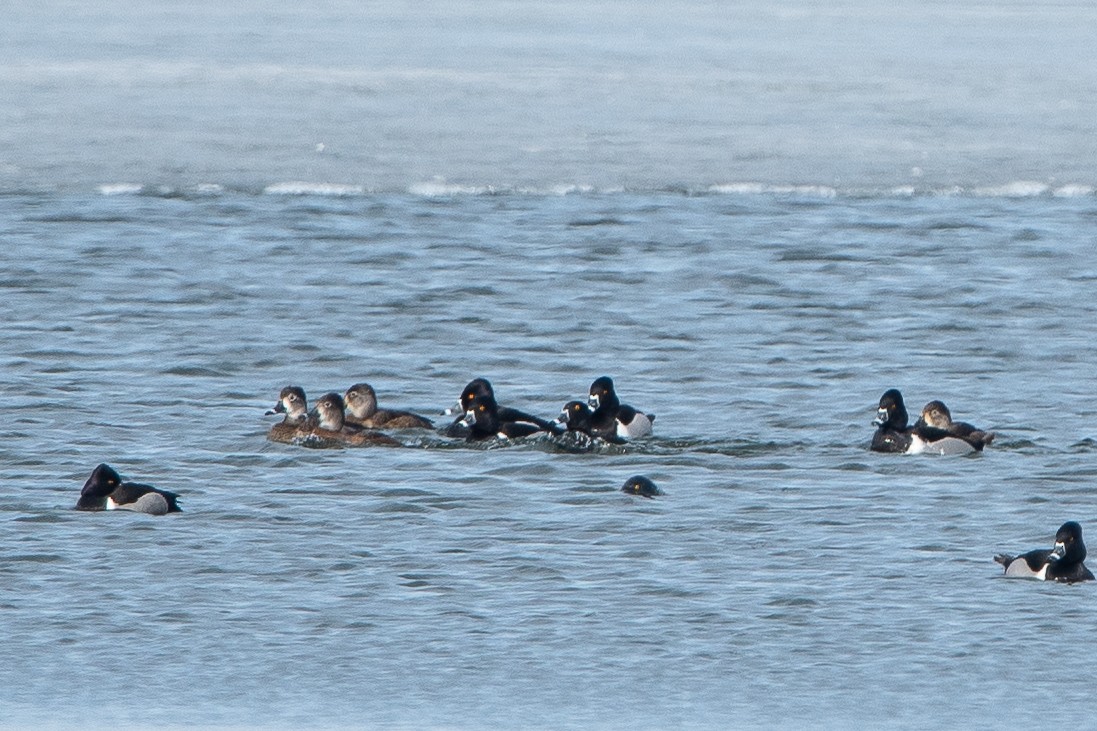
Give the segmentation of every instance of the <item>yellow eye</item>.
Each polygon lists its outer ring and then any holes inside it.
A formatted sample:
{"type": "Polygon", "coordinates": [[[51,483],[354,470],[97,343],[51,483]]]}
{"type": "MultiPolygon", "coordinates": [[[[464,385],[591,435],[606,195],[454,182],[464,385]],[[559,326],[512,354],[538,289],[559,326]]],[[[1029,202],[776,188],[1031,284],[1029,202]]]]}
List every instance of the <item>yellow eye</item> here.
{"type": "Polygon", "coordinates": [[[478,409],[482,412],[486,410],[486,406],[482,405],[478,409]]]}

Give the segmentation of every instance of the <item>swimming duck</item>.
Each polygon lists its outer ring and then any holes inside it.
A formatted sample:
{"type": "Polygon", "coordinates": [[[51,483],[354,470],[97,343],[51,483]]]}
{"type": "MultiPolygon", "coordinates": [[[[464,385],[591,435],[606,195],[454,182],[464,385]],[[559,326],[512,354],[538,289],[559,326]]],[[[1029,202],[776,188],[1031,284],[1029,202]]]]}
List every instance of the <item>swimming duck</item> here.
{"type": "Polygon", "coordinates": [[[594,428],[594,412],[587,403],[576,400],[565,403],[560,415],[556,420],[557,424],[565,428],[567,432],[586,435],[587,437],[601,439],[608,442],[620,444],[628,441],[618,435],[618,424],[616,419],[600,424],[601,428],[594,428]]]}
{"type": "Polygon", "coordinates": [[[376,394],[371,385],[367,383],[359,383],[350,387],[343,396],[347,411],[346,418],[347,422],[367,427],[392,429],[415,428],[432,429],[434,424],[428,419],[410,412],[378,408],[376,394]]]}
{"type": "Polygon", "coordinates": [[[908,426],[908,414],[900,391],[896,389],[889,389],[880,398],[876,417],[872,423],[877,426],[871,445],[871,451],[894,453],[906,453],[910,449],[912,441],[910,430],[908,426]]]}
{"type": "Polygon", "coordinates": [[[591,436],[591,421],[593,413],[587,403],[578,400],[565,403],[560,414],[554,422],[570,432],[578,432],[591,436]]]}
{"type": "Polygon", "coordinates": [[[610,377],[604,376],[596,379],[591,385],[589,391],[588,404],[594,410],[591,419],[591,430],[597,436],[615,434],[618,438],[626,440],[653,435],[652,422],[656,419],[654,415],[641,413],[632,407],[621,403],[615,391],[614,384],[610,377]]]}
{"type": "Polygon", "coordinates": [[[266,416],[280,413],[285,415],[283,421],[273,425],[268,432],[268,439],[277,442],[288,443],[308,434],[311,428],[309,417],[308,403],[304,390],[297,386],[286,386],[281,391],[277,402],[273,408],[267,411],[266,416]]]}
{"type": "Polygon", "coordinates": [[[968,453],[972,451],[980,451],[994,439],[994,433],[981,430],[965,422],[953,422],[950,411],[942,401],[934,400],[924,406],[920,418],[912,429],[913,442],[912,449],[917,449],[918,441],[922,442],[920,451],[938,451],[949,454],[968,453]]]}
{"type": "Polygon", "coordinates": [[[316,422],[311,432],[316,437],[331,439],[353,446],[379,445],[394,446],[403,446],[400,442],[387,435],[369,430],[359,425],[347,423],[345,417],[345,404],[343,398],[337,393],[332,392],[324,395],[316,402],[315,409],[316,422]]]}
{"type": "Polygon", "coordinates": [[[647,498],[652,498],[663,494],[651,479],[641,475],[637,475],[630,478],[625,482],[621,489],[625,493],[639,496],[647,498]]]}
{"type": "Polygon", "coordinates": [[[179,496],[175,493],[138,483],[124,482],[118,473],[111,467],[103,462],[95,468],[85,483],[75,507],[76,510],[94,511],[122,509],[154,515],[163,515],[169,512],[182,512],[177,502],[179,496]]]}
{"type": "Polygon", "coordinates": [[[308,406],[304,390],[297,386],[286,386],[280,392],[278,400],[274,407],[265,414],[270,415],[281,413],[285,415],[284,421],[295,423],[304,423],[308,417],[308,406]]]}
{"type": "Polygon", "coordinates": [[[993,559],[1004,567],[1005,576],[1035,578],[1041,580],[1053,580],[1068,583],[1072,583],[1095,579],[1083,562],[1087,554],[1083,540],[1081,527],[1077,522],[1069,521],[1062,525],[1056,533],[1054,547],[1050,549],[1038,549],[1016,556],[997,554],[993,559]]]}
{"type": "Polygon", "coordinates": [[[515,438],[529,435],[542,431],[554,434],[562,433],[563,428],[557,424],[512,408],[500,406],[496,401],[493,388],[486,379],[478,378],[470,382],[462,392],[460,399],[460,407],[464,416],[454,423],[463,422],[468,430],[464,437],[471,442],[495,437],[504,438],[515,438]]]}

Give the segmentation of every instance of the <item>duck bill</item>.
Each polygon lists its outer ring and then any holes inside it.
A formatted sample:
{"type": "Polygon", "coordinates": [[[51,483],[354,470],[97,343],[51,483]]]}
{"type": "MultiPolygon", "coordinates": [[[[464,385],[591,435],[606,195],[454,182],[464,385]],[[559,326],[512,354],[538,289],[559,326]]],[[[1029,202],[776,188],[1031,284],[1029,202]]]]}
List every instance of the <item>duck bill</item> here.
{"type": "Polygon", "coordinates": [[[475,425],[477,421],[476,415],[474,411],[470,409],[466,412],[464,417],[462,421],[465,425],[471,427],[475,425]]]}
{"type": "Polygon", "coordinates": [[[877,413],[876,417],[873,421],[872,424],[877,426],[881,426],[887,423],[889,417],[888,412],[885,408],[880,408],[877,413]]]}
{"type": "Polygon", "coordinates": [[[600,400],[598,395],[591,394],[588,399],[588,404],[592,409],[596,410],[599,408],[600,400]]]}
{"type": "Polygon", "coordinates": [[[272,415],[281,413],[282,414],[286,413],[286,408],[280,400],[272,409],[267,411],[264,415],[272,415]]]}
{"type": "Polygon", "coordinates": [[[1064,542],[1056,542],[1052,551],[1048,558],[1049,561],[1057,561],[1063,558],[1065,555],[1066,548],[1064,542]]]}

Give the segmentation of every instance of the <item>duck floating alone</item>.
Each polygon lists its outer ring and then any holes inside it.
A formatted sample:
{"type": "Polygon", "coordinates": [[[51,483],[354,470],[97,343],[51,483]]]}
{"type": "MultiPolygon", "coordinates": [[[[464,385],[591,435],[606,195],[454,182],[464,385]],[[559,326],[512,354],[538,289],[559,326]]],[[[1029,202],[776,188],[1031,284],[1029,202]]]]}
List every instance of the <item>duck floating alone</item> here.
{"type": "Polygon", "coordinates": [[[1019,555],[997,554],[993,559],[1004,567],[1005,576],[1030,578],[1068,583],[1093,580],[1094,576],[1084,564],[1087,553],[1082,537],[1082,528],[1077,522],[1069,521],[1061,526],[1056,533],[1053,549],[1037,549],[1019,555]]]}
{"type": "Polygon", "coordinates": [[[628,479],[621,488],[621,491],[631,495],[635,495],[651,499],[655,497],[663,494],[653,481],[645,476],[641,475],[636,475],[628,479]]]}
{"type": "Polygon", "coordinates": [[[164,515],[170,512],[181,512],[178,502],[179,497],[176,493],[143,484],[124,481],[116,470],[107,464],[101,463],[93,471],[83,486],[80,496],[75,506],[76,510],[93,511],[120,509],[155,515],[164,515]]]}

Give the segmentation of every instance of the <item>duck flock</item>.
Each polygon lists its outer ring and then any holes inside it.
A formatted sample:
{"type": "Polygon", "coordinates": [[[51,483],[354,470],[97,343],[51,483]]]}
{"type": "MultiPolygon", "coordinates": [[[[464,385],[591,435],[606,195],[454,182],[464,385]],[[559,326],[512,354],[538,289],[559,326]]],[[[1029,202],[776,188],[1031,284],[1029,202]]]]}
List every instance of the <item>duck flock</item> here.
{"type": "MultiPolygon", "coordinates": [[[[271,441],[306,446],[406,446],[392,433],[413,429],[438,431],[442,436],[472,442],[521,439],[539,434],[585,440],[586,445],[605,443],[621,444],[653,435],[654,416],[621,402],[611,378],[603,375],[591,384],[586,401],[568,401],[557,418],[549,420],[498,403],[490,381],[476,377],[462,391],[451,422],[439,429],[430,418],[408,411],[380,408],[375,390],[367,383],[354,384],[342,394],[332,392],[321,396],[310,410],[304,389],[293,385],[283,388],[268,415],[281,414],[284,419],[271,427],[268,436],[271,441]]],[[[887,453],[957,455],[983,451],[993,441],[995,434],[953,419],[947,406],[937,399],[927,403],[912,426],[901,392],[890,388],[880,398],[870,450],[887,453]]],[[[1071,583],[1095,579],[1083,561],[1087,557],[1080,524],[1069,520],[1058,529],[1051,549],[1036,549],[1018,555],[996,554],[993,559],[1004,567],[1005,575],[1071,583]]],[[[181,511],[176,493],[143,484],[125,481],[113,467],[102,463],[94,469],[82,489],[75,509],[89,511],[124,509],[156,516],[181,511]]],[[[626,493],[650,499],[663,494],[651,479],[641,475],[630,477],[620,489],[626,493]]]]}
{"type": "MultiPolygon", "coordinates": [[[[590,388],[587,402],[569,401],[554,421],[498,404],[491,382],[483,378],[474,379],[461,392],[454,421],[440,430],[442,435],[472,441],[516,439],[542,433],[558,436],[567,433],[577,434],[590,440],[620,443],[652,435],[654,415],[642,413],[619,400],[611,378],[605,376],[595,380],[590,388]]],[[[267,414],[284,414],[283,421],[273,426],[267,436],[273,441],[318,446],[338,445],[359,446],[377,445],[404,446],[388,431],[408,429],[435,429],[432,419],[407,411],[379,408],[375,391],[368,383],[352,385],[343,395],[333,392],[321,396],[310,411],[304,390],[298,386],[287,386],[281,390],[277,403],[267,414]]]]}

